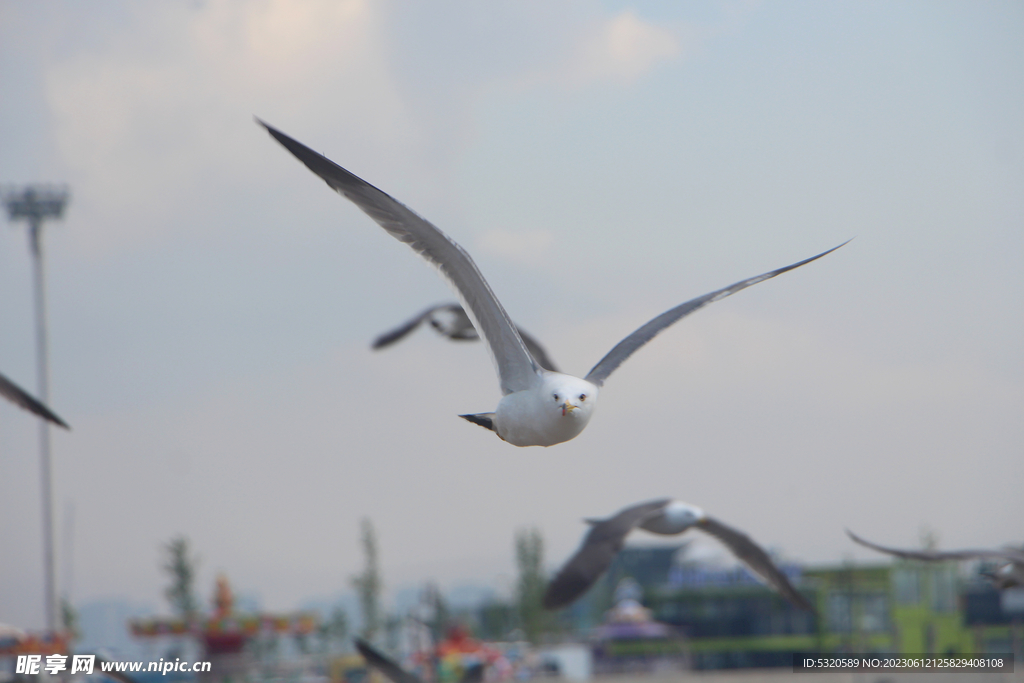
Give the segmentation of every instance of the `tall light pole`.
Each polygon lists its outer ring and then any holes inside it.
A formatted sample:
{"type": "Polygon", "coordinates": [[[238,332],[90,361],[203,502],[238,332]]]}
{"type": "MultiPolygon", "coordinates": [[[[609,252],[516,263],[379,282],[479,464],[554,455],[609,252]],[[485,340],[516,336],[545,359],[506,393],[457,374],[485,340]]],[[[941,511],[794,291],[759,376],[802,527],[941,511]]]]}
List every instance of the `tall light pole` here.
{"type": "MultiPolygon", "coordinates": [[[[48,383],[48,352],[46,320],[44,266],[42,254],[42,229],[44,220],[61,218],[69,196],[68,188],[37,185],[18,190],[3,191],[3,200],[11,221],[23,219],[29,223],[30,248],[34,264],[34,276],[37,360],[37,396],[45,404],[49,404],[48,383]]],[[[60,624],[56,594],[51,464],[48,421],[40,419],[40,451],[44,552],[45,604],[47,629],[52,632],[56,631],[60,624]]]]}

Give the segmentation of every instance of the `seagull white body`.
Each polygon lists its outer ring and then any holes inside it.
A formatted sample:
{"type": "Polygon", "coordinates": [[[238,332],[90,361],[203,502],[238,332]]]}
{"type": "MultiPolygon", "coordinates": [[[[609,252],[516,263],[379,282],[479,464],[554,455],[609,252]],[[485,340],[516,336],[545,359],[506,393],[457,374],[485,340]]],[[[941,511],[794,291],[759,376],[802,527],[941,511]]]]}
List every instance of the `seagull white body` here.
{"type": "Polygon", "coordinates": [[[505,395],[498,404],[494,419],[494,429],[502,439],[516,446],[549,446],[570,440],[579,435],[588,424],[593,414],[599,390],[598,386],[583,379],[557,372],[543,371],[539,374],[539,382],[530,388],[505,395]]]}
{"type": "Polygon", "coordinates": [[[667,505],[643,520],[638,526],[646,531],[661,535],[677,535],[696,525],[707,517],[704,511],[697,507],[678,500],[674,500],[667,505]]]}
{"type": "Polygon", "coordinates": [[[674,322],[707,304],[821,257],[838,247],[786,267],[744,280],[679,305],[649,321],[620,342],[582,378],[548,371],[538,365],[515,326],[466,251],[439,229],[387,194],[288,136],[260,121],[270,134],[331,187],[351,201],[396,239],[407,244],[422,257],[441,271],[460,298],[465,311],[487,344],[496,368],[503,397],[495,412],[460,416],[470,421],[493,430],[503,439],[516,446],[549,446],[569,440],[581,433],[591,419],[598,391],[607,377],[633,353],[674,322]]]}

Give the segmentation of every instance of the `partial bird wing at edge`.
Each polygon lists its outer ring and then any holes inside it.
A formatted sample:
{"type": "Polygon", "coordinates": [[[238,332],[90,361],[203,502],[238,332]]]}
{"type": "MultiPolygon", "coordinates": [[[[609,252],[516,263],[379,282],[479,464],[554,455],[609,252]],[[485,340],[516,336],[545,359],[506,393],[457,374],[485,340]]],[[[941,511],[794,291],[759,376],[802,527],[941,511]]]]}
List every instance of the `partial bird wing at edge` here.
{"type": "Polygon", "coordinates": [[[847,244],[850,240],[822,253],[799,262],[767,273],[735,283],[727,287],[702,296],[679,305],[654,318],[621,341],[592,368],[585,379],[599,386],[603,386],[604,380],[629,357],[662,331],[687,315],[710,303],[718,301],[751,286],[816,260],[847,244]]]}
{"type": "Polygon", "coordinates": [[[466,251],[436,227],[390,196],[304,145],[257,119],[272,136],[332,188],[350,200],[395,238],[405,243],[440,270],[450,282],[475,326],[485,339],[496,367],[502,392],[508,394],[535,386],[539,381],[538,368],[504,309],[466,251]]]}
{"type": "Polygon", "coordinates": [[[364,640],[360,638],[354,639],[357,650],[370,666],[376,668],[394,683],[423,683],[422,679],[402,668],[395,662],[377,650],[364,640]]]}
{"type": "Polygon", "coordinates": [[[1008,549],[1004,550],[972,549],[953,551],[919,550],[911,550],[886,547],[868,541],[847,530],[847,534],[857,543],[883,553],[907,559],[926,561],[985,559],[995,559],[1024,564],[1024,551],[1008,549]]]}
{"type": "Polygon", "coordinates": [[[70,426],[45,405],[6,377],[0,373],[0,394],[15,404],[24,409],[65,429],[70,430],[70,426]]]}
{"type": "Polygon", "coordinates": [[[809,612],[816,613],[815,609],[805,597],[799,593],[782,572],[771,560],[767,553],[744,533],[709,517],[704,517],[696,526],[713,536],[730,548],[731,552],[769,585],[798,608],[809,612]]]}

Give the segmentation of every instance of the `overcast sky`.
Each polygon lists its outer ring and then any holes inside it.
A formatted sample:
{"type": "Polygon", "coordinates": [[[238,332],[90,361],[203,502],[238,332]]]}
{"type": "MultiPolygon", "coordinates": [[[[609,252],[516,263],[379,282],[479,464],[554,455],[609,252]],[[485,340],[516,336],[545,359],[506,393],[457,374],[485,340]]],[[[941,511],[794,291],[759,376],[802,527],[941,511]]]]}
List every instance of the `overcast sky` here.
{"type": "MultiPolygon", "coordinates": [[[[65,220],[46,227],[53,408],[74,427],[52,437],[60,582],[76,603],[117,596],[162,606],[161,544],[184,533],[202,557],[198,588],[206,601],[218,571],[271,610],[293,609],[307,597],[338,594],[361,567],[359,519],[376,524],[387,587],[470,581],[507,589],[514,579],[513,534],[537,525],[553,568],[575,548],[584,530],[580,520],[659,496],[677,496],[746,531],[786,559],[816,564],[881,559],[845,538],[845,526],[880,543],[914,546],[929,528],[946,548],[1021,543],[1024,471],[1024,7],[1020,2],[733,2],[253,0],[57,3],[0,0],[0,183],[63,182],[73,191],[65,220]],[[453,299],[439,275],[296,161],[252,121],[258,115],[406,203],[468,249],[515,321],[542,341],[563,370],[582,375],[623,336],[662,311],[690,298],[856,239],[824,259],[743,292],[685,319],[630,359],[605,384],[593,422],[579,438],[551,448],[516,449],[456,415],[493,410],[501,395],[484,346],[447,343],[425,330],[385,353],[369,350],[373,337],[428,305],[453,299]]],[[[44,623],[37,425],[27,413],[5,403],[0,410],[0,621],[36,628],[44,623]]],[[[35,389],[31,271],[24,226],[8,224],[0,233],[0,372],[35,389]]]]}

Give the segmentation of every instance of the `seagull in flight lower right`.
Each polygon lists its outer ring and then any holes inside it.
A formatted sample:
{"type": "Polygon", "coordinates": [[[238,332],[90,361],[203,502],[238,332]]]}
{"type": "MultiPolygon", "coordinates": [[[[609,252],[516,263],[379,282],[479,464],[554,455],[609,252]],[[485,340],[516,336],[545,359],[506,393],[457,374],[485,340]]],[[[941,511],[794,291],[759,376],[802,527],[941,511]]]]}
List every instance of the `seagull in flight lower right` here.
{"type": "Polygon", "coordinates": [[[570,605],[583,595],[604,574],[624,545],[626,537],[635,527],[659,535],[677,535],[695,527],[718,539],[763,582],[800,609],[814,613],[814,607],[790,582],[765,551],[746,534],[707,515],[701,508],[674,499],[660,499],[630,506],[606,519],[586,519],[591,527],[577,552],[566,562],[547,586],[542,602],[546,609],[559,609],[570,605]]]}
{"type": "Polygon", "coordinates": [[[856,543],[880,552],[905,559],[924,561],[943,561],[956,560],[961,561],[979,559],[995,560],[1002,563],[996,571],[984,575],[1000,590],[1024,585],[1024,549],[1006,548],[1000,550],[974,549],[947,551],[902,549],[883,546],[868,541],[847,530],[848,536],[856,543]]]}
{"type": "MultiPolygon", "coordinates": [[[[496,367],[503,396],[494,412],[460,415],[465,419],[493,431],[503,440],[516,446],[550,446],[573,439],[582,432],[592,417],[600,389],[609,375],[631,355],[666,328],[699,308],[822,257],[846,243],[802,261],[744,280],[681,304],[654,318],[621,341],[582,378],[543,369],[529,352],[516,328],[469,255],[463,248],[432,224],[392,197],[294,139],[257,119],[272,136],[333,189],[351,201],[393,237],[407,244],[424,259],[439,269],[461,300],[463,307],[486,342],[496,367]]],[[[577,276],[585,286],[585,276],[577,276]]]]}

